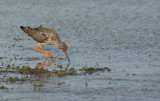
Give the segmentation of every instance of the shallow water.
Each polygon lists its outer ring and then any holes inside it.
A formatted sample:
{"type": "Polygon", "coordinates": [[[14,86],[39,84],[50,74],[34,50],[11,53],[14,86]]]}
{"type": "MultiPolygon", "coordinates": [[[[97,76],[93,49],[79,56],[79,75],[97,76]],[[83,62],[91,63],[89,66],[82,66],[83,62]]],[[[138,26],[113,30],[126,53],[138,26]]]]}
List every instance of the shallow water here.
{"type": "Polygon", "coordinates": [[[36,80],[31,82],[27,81],[22,83],[10,83],[2,82],[3,78],[14,77],[20,77],[27,76],[16,73],[9,73],[11,72],[0,73],[0,86],[4,85],[8,89],[0,89],[0,101],[44,101],[44,100],[48,101],[52,100],[61,101],[63,100],[68,101],[79,100],[77,101],[87,100],[91,101],[159,101],[160,87],[160,33],[160,16],[159,12],[160,8],[160,1],[156,0],[148,1],[150,0],[123,0],[119,1],[113,0],[87,0],[38,0],[26,1],[16,0],[1,0],[0,3],[0,60],[0,67],[5,68],[8,64],[17,66],[28,65],[33,68],[38,64],[46,64],[46,68],[50,70],[58,69],[57,65],[67,66],[67,60],[58,58],[65,58],[65,56],[56,46],[45,46],[44,50],[51,52],[57,59],[49,59],[45,62],[45,56],[41,53],[35,50],[37,43],[26,35],[18,26],[25,26],[38,27],[41,23],[45,27],[51,28],[57,31],[62,40],[68,44],[68,54],[72,63],[69,68],[73,67],[77,70],[87,65],[89,67],[108,67],[113,70],[110,72],[100,72],[89,75],[66,76],[60,77],[56,76],[48,78],[44,76],[37,78],[32,75],[28,75],[32,78],[36,80]],[[34,83],[43,85],[39,87],[33,87],[34,83]],[[63,83],[61,85],[57,82],[63,83]]]}

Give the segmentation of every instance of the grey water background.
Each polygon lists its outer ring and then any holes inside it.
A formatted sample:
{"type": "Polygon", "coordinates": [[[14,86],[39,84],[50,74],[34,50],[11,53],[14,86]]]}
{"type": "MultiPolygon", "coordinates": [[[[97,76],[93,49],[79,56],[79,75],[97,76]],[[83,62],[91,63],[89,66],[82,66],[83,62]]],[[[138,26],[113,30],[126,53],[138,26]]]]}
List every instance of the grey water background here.
{"type": "MultiPolygon", "coordinates": [[[[160,33],[160,0],[0,0],[0,57],[8,57],[3,59],[4,62],[16,55],[18,60],[11,61],[17,65],[20,64],[27,64],[32,67],[35,67],[37,63],[45,61],[45,59],[43,54],[35,50],[37,43],[26,35],[18,26],[26,26],[37,27],[41,24],[46,27],[56,30],[61,38],[61,40],[67,43],[68,47],[68,53],[71,60],[71,66],[80,64],[81,65],[74,68],[79,69],[86,65],[94,67],[97,63],[99,67],[108,67],[113,70],[110,72],[104,72],[97,75],[70,76],[64,77],[59,77],[46,79],[46,85],[37,91],[33,91],[33,85],[29,83],[22,84],[22,85],[11,84],[5,85],[9,88],[15,88],[12,90],[0,90],[0,101],[53,101],[63,101],[61,100],[70,101],[147,101],[160,101],[160,33]],[[60,86],[55,83],[59,81],[66,83],[60,86]],[[85,84],[86,79],[88,83],[87,88],[85,84]],[[14,40],[18,38],[23,40],[14,40]]],[[[44,49],[52,53],[56,57],[64,57],[64,55],[59,49],[54,46],[45,46],[44,49]]],[[[56,63],[60,63],[58,59],[55,59],[56,63]]],[[[64,59],[63,66],[67,63],[64,59]]]]}

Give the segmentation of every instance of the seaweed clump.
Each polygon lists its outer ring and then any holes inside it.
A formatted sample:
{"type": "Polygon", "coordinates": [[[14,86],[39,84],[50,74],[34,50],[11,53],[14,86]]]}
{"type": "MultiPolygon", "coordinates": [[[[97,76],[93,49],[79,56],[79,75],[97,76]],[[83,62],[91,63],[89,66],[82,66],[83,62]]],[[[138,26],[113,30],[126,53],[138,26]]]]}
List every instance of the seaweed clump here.
{"type": "Polygon", "coordinates": [[[28,66],[22,66],[22,68],[18,69],[18,72],[21,74],[26,74],[35,75],[44,74],[49,76],[47,77],[51,77],[52,74],[53,76],[53,74],[59,77],[72,75],[76,75],[76,70],[73,68],[66,70],[68,71],[64,70],[56,70],[50,71],[46,69],[35,67],[37,68],[32,68],[28,66]]]}
{"type": "Polygon", "coordinates": [[[5,89],[8,90],[8,88],[2,85],[1,87],[0,85],[0,89],[3,90],[5,89]]]}
{"type": "Polygon", "coordinates": [[[46,69],[41,68],[37,68],[37,67],[32,69],[31,67],[27,66],[22,66],[22,68],[21,68],[17,71],[21,74],[26,74],[35,75],[41,73],[51,73],[51,71],[49,71],[46,69]]]}
{"type": "Polygon", "coordinates": [[[21,80],[17,77],[10,77],[5,81],[12,83],[17,82],[15,81],[19,81],[21,80]]]}
{"type": "Polygon", "coordinates": [[[76,75],[77,74],[75,69],[73,68],[69,69],[67,71],[65,70],[59,70],[61,71],[54,70],[53,73],[59,77],[66,76],[76,75]]]}
{"type": "Polygon", "coordinates": [[[111,69],[107,67],[101,68],[87,67],[83,67],[82,69],[78,69],[84,74],[92,74],[96,72],[104,72],[106,69],[109,73],[111,70],[111,69]]]}
{"type": "Polygon", "coordinates": [[[22,83],[23,83],[23,82],[28,80],[29,79],[25,77],[25,78],[12,77],[10,77],[8,78],[2,82],[12,83],[12,84],[17,82],[22,83]]]}

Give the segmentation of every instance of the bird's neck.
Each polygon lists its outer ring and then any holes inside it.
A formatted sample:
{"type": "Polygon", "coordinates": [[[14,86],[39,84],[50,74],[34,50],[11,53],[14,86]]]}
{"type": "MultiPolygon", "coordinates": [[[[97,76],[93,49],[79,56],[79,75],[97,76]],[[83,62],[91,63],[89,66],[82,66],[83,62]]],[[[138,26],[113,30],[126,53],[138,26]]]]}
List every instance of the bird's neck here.
{"type": "Polygon", "coordinates": [[[55,44],[58,48],[60,48],[62,41],[60,40],[58,41],[56,41],[55,44]]]}

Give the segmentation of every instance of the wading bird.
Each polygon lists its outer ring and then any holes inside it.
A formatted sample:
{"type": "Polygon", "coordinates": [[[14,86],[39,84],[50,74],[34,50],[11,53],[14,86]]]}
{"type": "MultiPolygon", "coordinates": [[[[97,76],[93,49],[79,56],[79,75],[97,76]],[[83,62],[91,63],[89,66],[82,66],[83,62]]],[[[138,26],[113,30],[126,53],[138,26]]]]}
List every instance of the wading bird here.
{"type": "Polygon", "coordinates": [[[52,58],[55,58],[51,53],[43,50],[44,45],[55,45],[63,52],[64,52],[65,55],[69,62],[70,65],[70,60],[67,54],[67,47],[66,43],[61,41],[59,37],[57,32],[51,29],[42,27],[42,26],[41,24],[38,28],[34,28],[21,26],[20,27],[26,34],[34,39],[34,40],[38,42],[38,46],[36,48],[37,51],[43,52],[47,60],[48,58],[46,54],[50,55],[52,58]],[[39,49],[37,48],[41,45],[42,45],[41,49],[39,49]]]}

